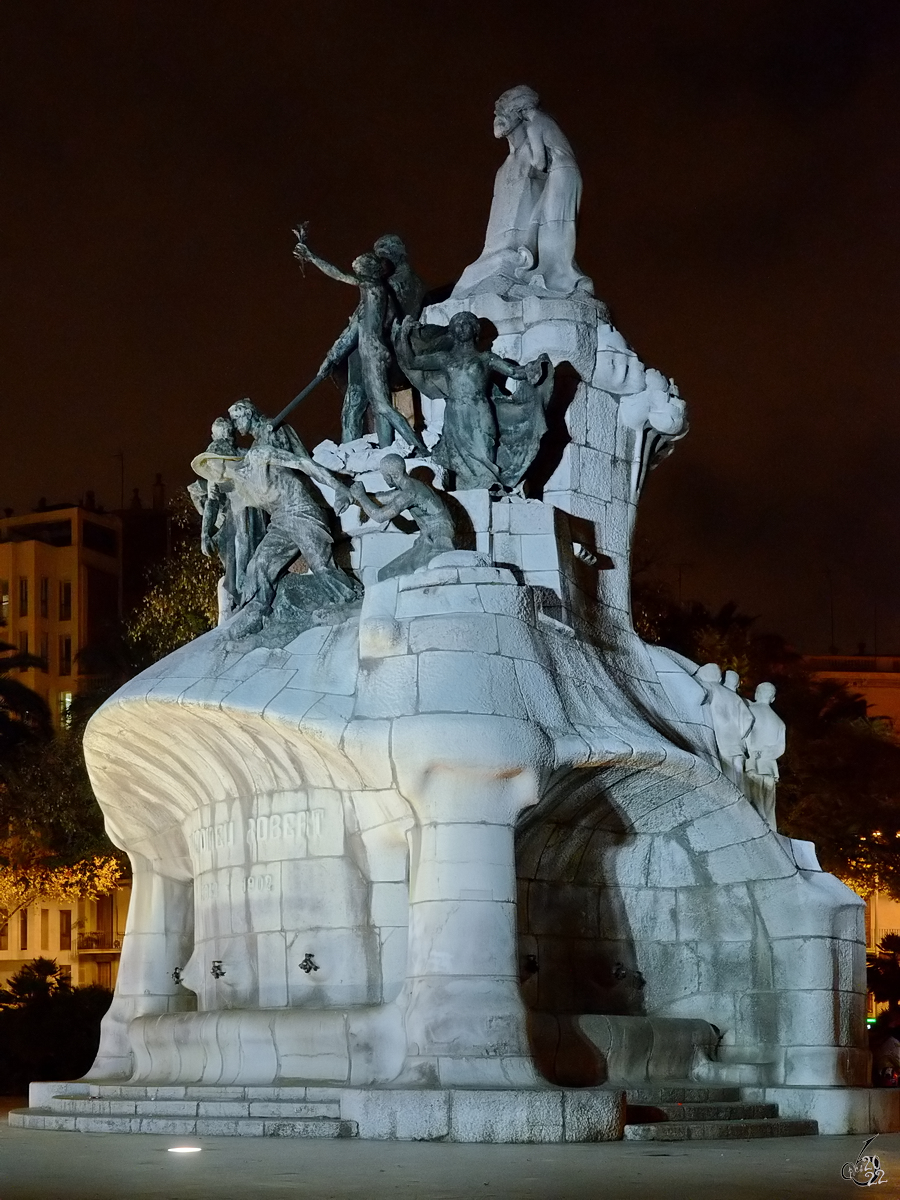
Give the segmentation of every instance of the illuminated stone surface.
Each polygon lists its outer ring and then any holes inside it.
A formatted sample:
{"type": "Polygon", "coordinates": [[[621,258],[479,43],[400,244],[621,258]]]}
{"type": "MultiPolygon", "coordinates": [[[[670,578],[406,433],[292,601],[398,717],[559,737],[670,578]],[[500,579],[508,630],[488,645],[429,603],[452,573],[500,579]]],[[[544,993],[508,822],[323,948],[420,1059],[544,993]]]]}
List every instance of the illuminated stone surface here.
{"type": "MultiPolygon", "coordinates": [[[[547,463],[540,498],[461,491],[453,499],[469,526],[468,547],[438,555],[415,572],[377,581],[378,569],[413,544],[403,531],[354,537],[350,562],[366,593],[280,646],[248,648],[229,640],[227,623],[166,658],[123,687],[92,719],[84,742],[89,771],[112,837],[132,858],[135,885],[116,992],[86,1095],[49,1114],[43,1108],[15,1119],[57,1128],[110,1128],[121,1118],[138,1131],[215,1132],[309,1135],[516,1141],[621,1137],[623,1088],[672,1080],[750,1088],[768,1103],[788,1086],[797,1118],[826,1111],[833,1126],[857,1104],[796,1101],[797,1088],[838,1090],[866,1083],[863,901],[817,866],[809,845],[778,836],[722,770],[704,686],[687,659],[642,642],[630,626],[628,564],[636,505],[647,471],[684,431],[684,403],[648,371],[590,298],[505,300],[487,293],[433,307],[425,318],[438,325],[465,306],[495,322],[498,352],[523,362],[541,353],[573,366],[564,432],[547,463]]],[[[426,404],[431,434],[440,426],[440,403],[426,404]]]]}

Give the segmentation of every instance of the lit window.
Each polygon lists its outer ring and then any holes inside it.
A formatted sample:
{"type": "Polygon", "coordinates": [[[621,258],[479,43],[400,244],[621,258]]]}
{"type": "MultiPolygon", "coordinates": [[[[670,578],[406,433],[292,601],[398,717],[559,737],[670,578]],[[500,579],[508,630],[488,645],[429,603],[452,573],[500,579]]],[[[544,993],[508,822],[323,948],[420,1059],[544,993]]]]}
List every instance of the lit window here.
{"type": "Polygon", "coordinates": [[[73,693],[69,692],[60,692],[58,695],[58,713],[59,723],[62,728],[67,728],[71,721],[71,709],[73,697],[73,693]]]}
{"type": "Polygon", "coordinates": [[[0,582],[0,624],[4,624],[8,623],[10,615],[10,602],[9,581],[3,578],[0,582]]]}

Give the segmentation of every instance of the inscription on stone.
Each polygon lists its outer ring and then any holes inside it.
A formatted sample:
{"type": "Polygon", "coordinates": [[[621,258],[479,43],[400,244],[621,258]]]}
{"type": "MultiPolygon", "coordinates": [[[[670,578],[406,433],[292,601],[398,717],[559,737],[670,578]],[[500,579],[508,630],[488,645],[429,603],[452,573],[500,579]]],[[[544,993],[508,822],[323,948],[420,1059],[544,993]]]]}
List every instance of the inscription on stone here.
{"type": "Polygon", "coordinates": [[[321,834],[325,809],[313,809],[249,818],[247,823],[246,840],[251,844],[264,841],[291,840],[309,835],[321,834]]]}
{"type": "Polygon", "coordinates": [[[216,847],[230,846],[234,844],[234,821],[230,821],[202,827],[193,832],[191,840],[195,851],[200,852],[208,852],[216,847]]]}

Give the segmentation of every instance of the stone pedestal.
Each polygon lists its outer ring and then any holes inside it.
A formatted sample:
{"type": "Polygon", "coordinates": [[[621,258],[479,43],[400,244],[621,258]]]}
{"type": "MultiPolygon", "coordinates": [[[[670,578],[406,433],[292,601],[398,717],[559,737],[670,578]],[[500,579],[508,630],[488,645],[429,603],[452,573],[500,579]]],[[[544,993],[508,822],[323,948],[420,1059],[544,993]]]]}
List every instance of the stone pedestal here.
{"type": "MultiPolygon", "coordinates": [[[[545,351],[562,369],[543,469],[529,498],[463,491],[454,498],[468,520],[469,545],[409,574],[377,583],[377,569],[409,544],[404,533],[355,538],[350,559],[366,593],[279,647],[248,649],[229,642],[226,623],[127,683],[92,719],[85,740],[86,761],[112,837],[133,859],[135,886],[116,993],[94,1067],[71,1112],[50,1099],[17,1121],[59,1128],[104,1116],[78,1104],[156,1105],[105,1113],[137,1124],[175,1116],[165,1105],[195,1106],[182,1119],[250,1122],[222,1132],[269,1132],[265,1121],[331,1120],[309,1134],[527,1141],[593,1140],[621,1136],[623,1086],[681,1077],[769,1090],[841,1089],[866,1083],[863,902],[818,867],[808,848],[778,837],[722,772],[695,664],[639,640],[629,621],[629,556],[636,504],[648,469],[684,430],[682,410],[662,408],[643,364],[593,303],[475,296],[431,309],[427,319],[440,324],[465,305],[496,324],[498,350],[522,363],[545,351]],[[326,1114],[262,1112],[280,1102],[333,1105],[326,1114]],[[241,1113],[202,1111],[221,1094],[241,1113]]],[[[441,405],[426,405],[435,430],[441,405]]]]}

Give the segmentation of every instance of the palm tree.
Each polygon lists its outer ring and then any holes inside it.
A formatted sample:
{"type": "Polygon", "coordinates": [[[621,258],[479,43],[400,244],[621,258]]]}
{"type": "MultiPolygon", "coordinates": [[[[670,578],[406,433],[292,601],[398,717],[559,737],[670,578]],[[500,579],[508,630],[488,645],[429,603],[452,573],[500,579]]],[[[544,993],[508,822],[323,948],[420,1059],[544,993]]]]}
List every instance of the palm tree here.
{"type": "Polygon", "coordinates": [[[10,752],[25,742],[49,737],[52,732],[50,712],[46,702],[34,691],[18,680],[11,677],[11,672],[44,666],[43,660],[26,652],[21,652],[13,645],[0,640],[0,767],[9,757],[10,752]]]}

